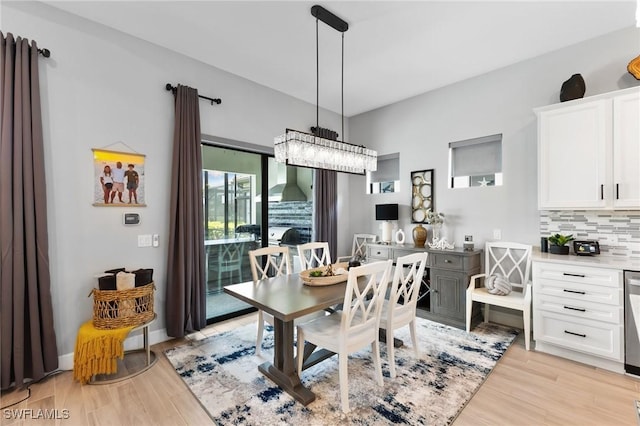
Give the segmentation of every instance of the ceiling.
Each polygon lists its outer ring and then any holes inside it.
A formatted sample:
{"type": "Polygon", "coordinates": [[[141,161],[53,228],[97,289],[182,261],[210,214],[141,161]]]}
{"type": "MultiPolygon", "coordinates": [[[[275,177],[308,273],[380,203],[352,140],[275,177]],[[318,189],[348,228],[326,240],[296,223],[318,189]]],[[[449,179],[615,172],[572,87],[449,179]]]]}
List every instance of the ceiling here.
{"type": "MultiPolygon", "coordinates": [[[[43,1],[53,6],[121,31],[316,105],[315,19],[310,13],[311,5],[320,4],[349,23],[349,30],[345,33],[344,76],[344,114],[350,116],[378,108],[432,90],[635,24],[636,1],[499,1],[495,2],[477,1],[326,1],[320,2],[294,1],[124,1],[43,1]]],[[[320,58],[320,106],[339,113],[341,109],[341,40],[340,33],[321,22],[319,28],[320,58]]]]}

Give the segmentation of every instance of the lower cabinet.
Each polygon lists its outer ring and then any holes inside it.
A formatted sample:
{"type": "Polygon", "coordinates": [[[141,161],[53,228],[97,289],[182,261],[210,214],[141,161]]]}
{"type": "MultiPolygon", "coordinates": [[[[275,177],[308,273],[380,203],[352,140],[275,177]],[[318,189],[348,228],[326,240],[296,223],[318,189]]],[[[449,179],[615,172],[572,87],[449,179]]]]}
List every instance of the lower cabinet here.
{"type": "Polygon", "coordinates": [[[546,352],[617,372],[623,371],[624,353],[624,333],[622,272],[614,269],[570,265],[533,261],[533,328],[537,351],[546,352]]]}
{"type": "MultiPolygon", "coordinates": [[[[425,318],[459,328],[464,329],[465,325],[466,290],[471,276],[481,272],[482,250],[465,251],[461,249],[453,250],[435,250],[424,248],[416,248],[404,245],[394,245],[368,244],[367,249],[367,260],[383,260],[392,259],[419,251],[425,251],[429,252],[428,265],[423,282],[418,315],[425,318]]],[[[480,321],[480,305],[475,303],[472,322],[480,321]]]]}

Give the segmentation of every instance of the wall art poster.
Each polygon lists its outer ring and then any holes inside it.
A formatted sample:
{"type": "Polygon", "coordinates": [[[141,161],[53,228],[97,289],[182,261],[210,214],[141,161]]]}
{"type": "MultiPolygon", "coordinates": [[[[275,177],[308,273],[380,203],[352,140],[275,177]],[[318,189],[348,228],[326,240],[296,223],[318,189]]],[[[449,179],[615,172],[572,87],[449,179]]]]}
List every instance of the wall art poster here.
{"type": "Polygon", "coordinates": [[[127,207],[145,206],[145,156],[142,154],[112,151],[100,149],[93,149],[94,167],[94,185],[93,206],[100,206],[127,207]]]}

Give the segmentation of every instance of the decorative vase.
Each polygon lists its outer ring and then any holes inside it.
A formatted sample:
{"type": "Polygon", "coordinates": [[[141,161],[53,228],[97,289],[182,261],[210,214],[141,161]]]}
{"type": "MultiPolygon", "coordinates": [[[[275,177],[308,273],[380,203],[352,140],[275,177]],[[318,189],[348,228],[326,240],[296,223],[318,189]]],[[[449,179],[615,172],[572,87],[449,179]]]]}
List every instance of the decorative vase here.
{"type": "Polygon", "coordinates": [[[565,246],[560,246],[551,244],[550,246],[549,244],[549,252],[553,254],[555,254],[568,255],[569,251],[569,246],[563,245],[565,246]]]}
{"type": "Polygon", "coordinates": [[[403,245],[405,241],[405,234],[403,230],[401,229],[400,229],[396,232],[395,236],[395,240],[397,244],[403,245]]]}
{"type": "Polygon", "coordinates": [[[418,224],[413,230],[413,236],[415,247],[424,247],[425,244],[427,239],[427,229],[422,226],[422,224],[418,224]]]}

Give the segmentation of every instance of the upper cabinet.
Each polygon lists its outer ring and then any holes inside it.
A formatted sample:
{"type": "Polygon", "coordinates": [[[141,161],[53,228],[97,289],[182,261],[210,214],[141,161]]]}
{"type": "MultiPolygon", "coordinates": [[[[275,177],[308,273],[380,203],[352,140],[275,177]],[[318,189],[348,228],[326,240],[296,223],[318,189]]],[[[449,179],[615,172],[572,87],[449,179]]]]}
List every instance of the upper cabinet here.
{"type": "Polygon", "coordinates": [[[538,205],[540,210],[573,210],[640,209],[640,88],[634,88],[536,109],[538,120],[538,205]]]}

